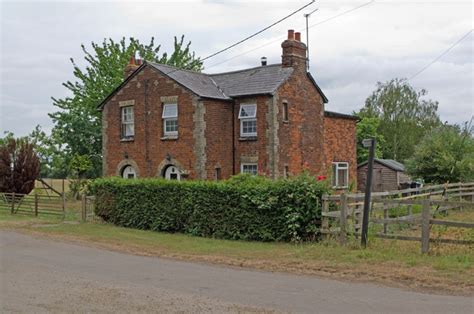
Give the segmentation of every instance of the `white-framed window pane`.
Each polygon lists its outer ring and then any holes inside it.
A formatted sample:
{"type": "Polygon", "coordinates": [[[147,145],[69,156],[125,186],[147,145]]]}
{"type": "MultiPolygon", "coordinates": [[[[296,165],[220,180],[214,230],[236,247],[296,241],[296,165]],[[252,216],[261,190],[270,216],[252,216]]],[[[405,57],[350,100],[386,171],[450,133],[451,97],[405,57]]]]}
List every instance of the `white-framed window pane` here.
{"type": "Polygon", "coordinates": [[[176,118],[172,118],[174,119],[165,119],[164,122],[164,133],[167,134],[177,134],[178,130],[178,122],[176,118]]]}
{"type": "Polygon", "coordinates": [[[242,119],[241,122],[241,135],[246,136],[253,136],[257,134],[257,123],[256,119],[242,119]]]}
{"type": "Polygon", "coordinates": [[[348,182],[349,166],[347,162],[337,162],[332,164],[332,183],[334,187],[346,187],[348,186],[348,182]]]}
{"type": "Polygon", "coordinates": [[[165,104],[163,107],[162,119],[163,118],[174,118],[178,117],[178,115],[177,104],[165,104]]]}
{"type": "Polygon", "coordinates": [[[253,175],[257,175],[258,173],[258,168],[257,164],[242,164],[241,169],[241,173],[247,173],[253,175]]]}
{"type": "Polygon", "coordinates": [[[256,105],[254,104],[250,105],[241,105],[240,108],[239,115],[239,119],[246,118],[255,118],[256,116],[256,105]]]}
{"type": "Polygon", "coordinates": [[[122,137],[133,137],[134,135],[134,115],[133,106],[128,106],[126,107],[122,107],[121,110],[121,133],[122,137]]]}

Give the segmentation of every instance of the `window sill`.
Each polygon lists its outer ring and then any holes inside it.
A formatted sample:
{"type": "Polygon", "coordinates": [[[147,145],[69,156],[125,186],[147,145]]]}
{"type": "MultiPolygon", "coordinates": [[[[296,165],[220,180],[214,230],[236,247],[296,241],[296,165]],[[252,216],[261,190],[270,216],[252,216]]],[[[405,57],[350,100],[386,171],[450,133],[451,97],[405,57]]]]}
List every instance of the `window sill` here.
{"type": "Polygon", "coordinates": [[[121,137],[120,142],[133,142],[134,140],[134,138],[132,137],[128,138],[122,138],[121,137]]]}
{"type": "Polygon", "coordinates": [[[178,140],[178,135],[167,135],[169,136],[165,136],[161,137],[161,140],[164,141],[171,141],[178,140]]]}
{"type": "Polygon", "coordinates": [[[257,136],[250,136],[242,137],[242,135],[239,139],[239,141],[257,141],[257,136]]]}
{"type": "Polygon", "coordinates": [[[348,188],[348,186],[333,186],[333,189],[340,190],[347,190],[348,188]]]}
{"type": "Polygon", "coordinates": [[[282,120],[282,123],[285,124],[289,124],[289,120],[282,120]]]}

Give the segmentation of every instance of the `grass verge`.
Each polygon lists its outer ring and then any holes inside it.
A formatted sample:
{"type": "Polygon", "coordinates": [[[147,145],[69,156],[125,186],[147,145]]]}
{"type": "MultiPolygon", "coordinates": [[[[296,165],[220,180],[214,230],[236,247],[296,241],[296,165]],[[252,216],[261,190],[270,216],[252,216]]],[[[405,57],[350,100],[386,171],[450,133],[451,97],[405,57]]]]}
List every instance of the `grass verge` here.
{"type": "Polygon", "coordinates": [[[122,228],[107,224],[95,223],[67,223],[58,218],[42,216],[38,217],[14,215],[0,210],[0,228],[38,235],[61,240],[77,242],[81,244],[139,255],[156,256],[184,260],[196,261],[273,271],[278,271],[355,281],[383,283],[387,285],[442,294],[453,294],[474,296],[474,247],[455,245],[433,245],[428,255],[421,255],[419,242],[411,242],[377,239],[371,239],[368,248],[364,250],[360,249],[355,239],[345,246],[341,246],[332,241],[307,244],[267,243],[220,240],[196,237],[180,234],[171,234],[122,228]]]}

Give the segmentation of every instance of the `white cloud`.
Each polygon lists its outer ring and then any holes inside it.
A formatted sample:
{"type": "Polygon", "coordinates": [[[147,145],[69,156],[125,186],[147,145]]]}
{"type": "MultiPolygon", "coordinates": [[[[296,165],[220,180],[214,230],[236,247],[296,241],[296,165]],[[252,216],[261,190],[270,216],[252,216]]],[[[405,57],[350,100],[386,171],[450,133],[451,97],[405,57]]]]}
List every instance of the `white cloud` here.
{"type": "MultiPolygon", "coordinates": [[[[81,43],[100,42],[104,38],[136,37],[147,42],[153,35],[157,43],[162,43],[162,52],[171,50],[174,36],[184,34],[198,55],[204,57],[255,32],[308,2],[302,1],[157,1],[151,2],[129,1],[114,2],[106,1],[32,2],[0,2],[1,55],[0,59],[1,87],[0,131],[11,130],[20,135],[28,133],[38,122],[48,129],[52,124],[46,113],[54,111],[50,97],[62,97],[68,93],[60,84],[73,78],[70,56],[82,64],[81,43]]],[[[376,1],[371,4],[314,27],[310,28],[311,70],[330,100],[328,109],[350,112],[359,108],[378,82],[397,77],[408,77],[421,69],[472,28],[472,1],[376,1]]],[[[411,81],[416,88],[428,88],[429,97],[440,102],[439,111],[443,120],[462,122],[473,114],[473,34],[411,81]]],[[[207,72],[229,71],[258,65],[261,56],[266,56],[270,63],[279,63],[281,56],[280,44],[289,28],[304,29],[303,11],[251,40],[207,61],[205,65],[207,72]]],[[[365,3],[367,1],[318,1],[314,6],[320,9],[312,15],[309,25],[313,25],[365,3]]]]}

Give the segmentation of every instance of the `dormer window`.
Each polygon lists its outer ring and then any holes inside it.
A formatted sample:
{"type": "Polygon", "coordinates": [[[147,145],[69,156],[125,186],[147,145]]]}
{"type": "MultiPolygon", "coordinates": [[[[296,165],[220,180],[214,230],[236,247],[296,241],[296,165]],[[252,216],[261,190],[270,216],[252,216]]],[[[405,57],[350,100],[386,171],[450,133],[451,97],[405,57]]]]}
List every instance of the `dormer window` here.
{"type": "Polygon", "coordinates": [[[164,103],[162,116],[163,120],[163,130],[164,136],[178,136],[178,111],[177,104],[165,104],[164,103]]]}
{"type": "Polygon", "coordinates": [[[253,137],[257,136],[257,129],[256,108],[256,104],[241,104],[239,113],[240,125],[240,133],[241,137],[253,137]]]}

